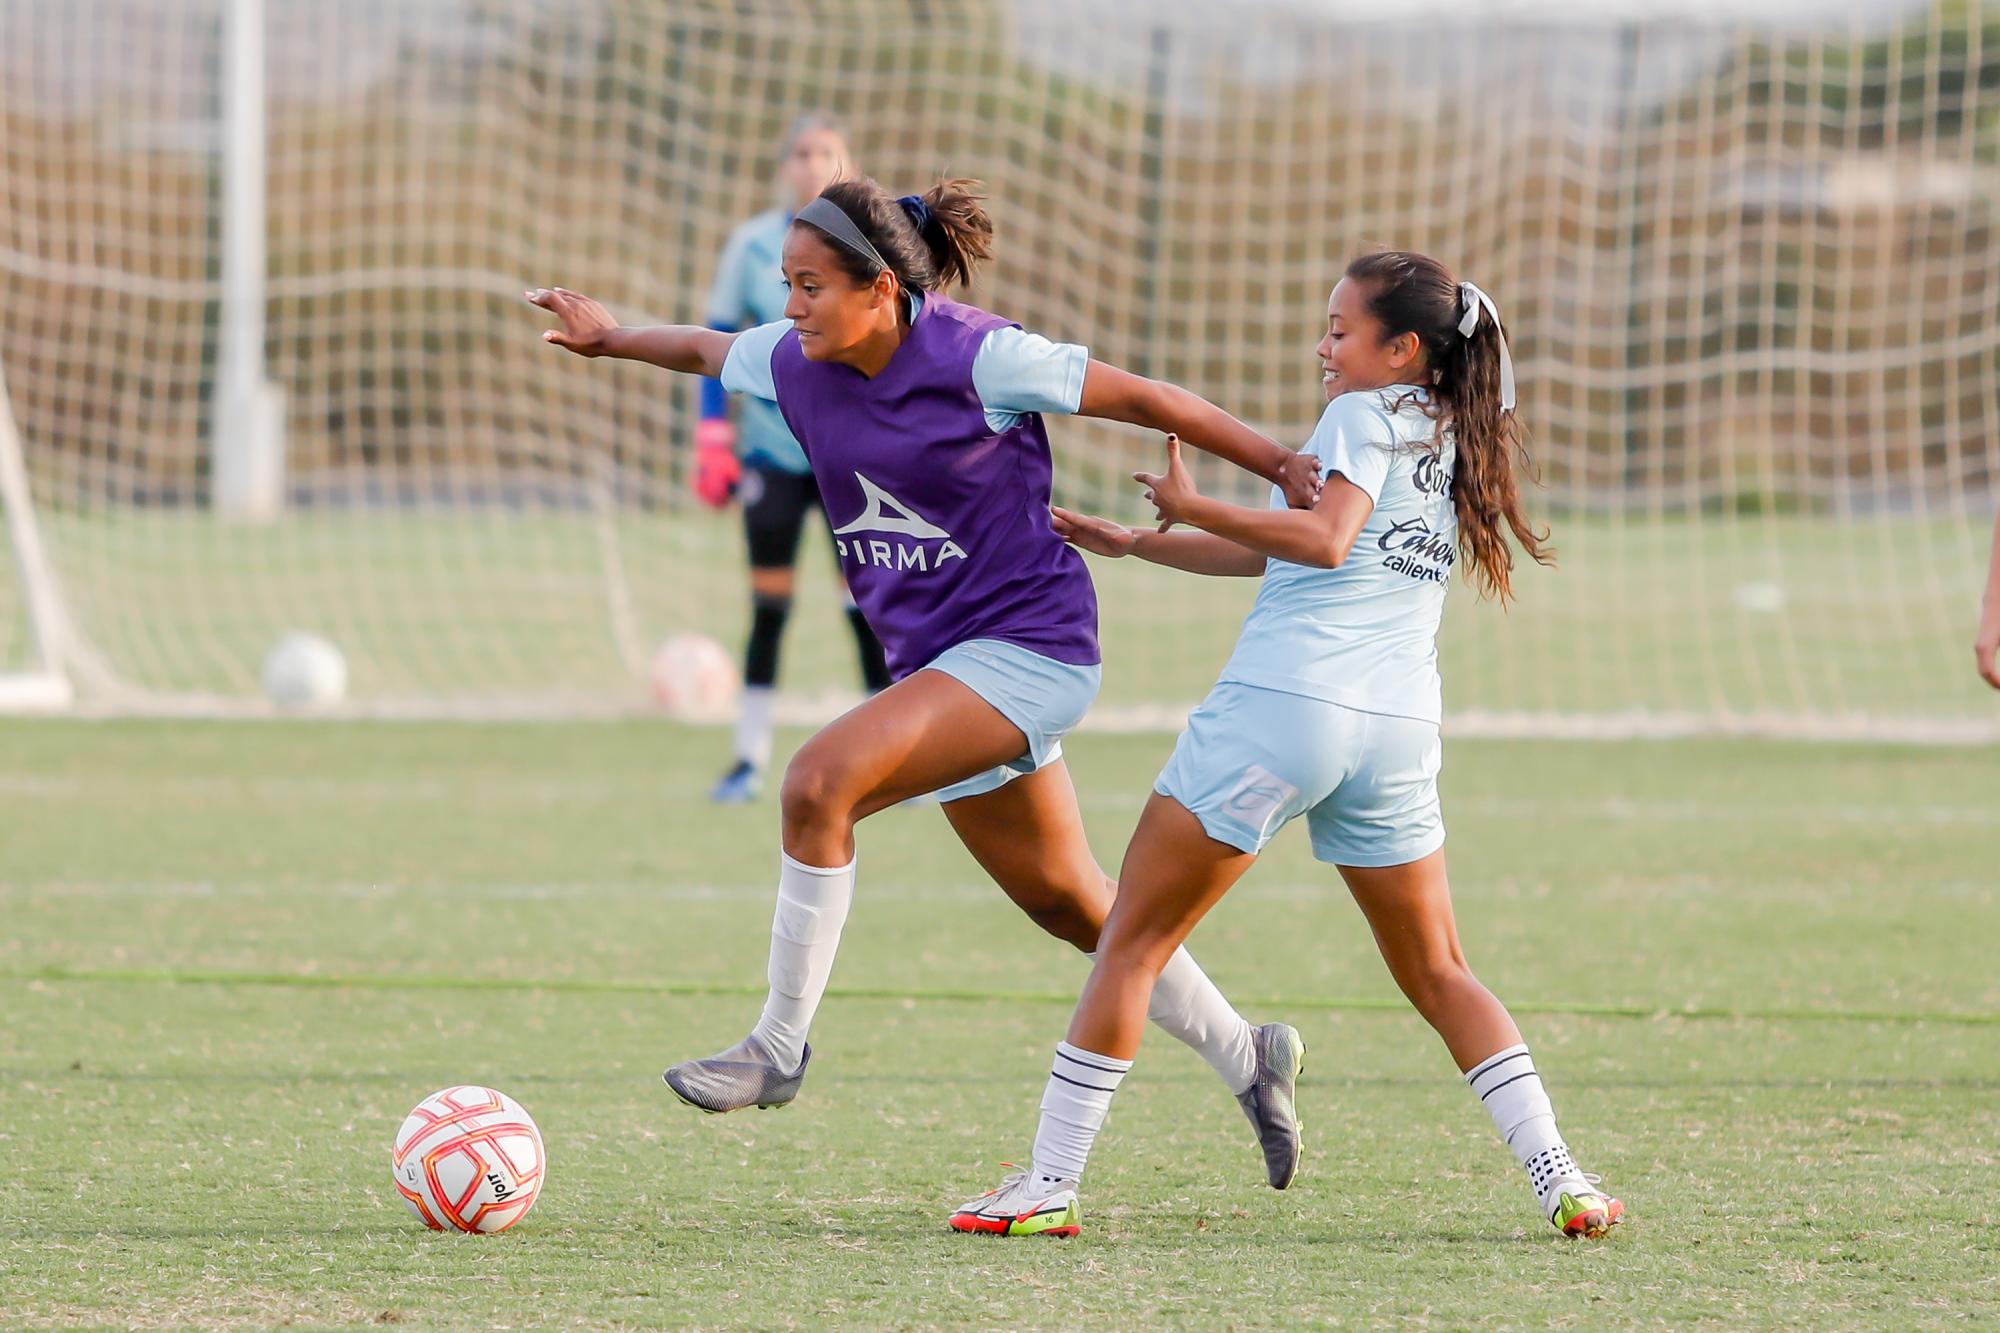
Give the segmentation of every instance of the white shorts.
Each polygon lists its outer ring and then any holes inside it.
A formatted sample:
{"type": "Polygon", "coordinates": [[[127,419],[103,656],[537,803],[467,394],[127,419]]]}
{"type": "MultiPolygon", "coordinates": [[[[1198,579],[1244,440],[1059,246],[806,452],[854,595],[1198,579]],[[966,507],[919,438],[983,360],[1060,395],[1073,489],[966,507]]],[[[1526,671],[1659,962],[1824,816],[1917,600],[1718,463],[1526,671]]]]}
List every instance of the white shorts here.
{"type": "Polygon", "coordinates": [[[1101,684],[1102,666],[1066,664],[1019,646],[993,639],[977,639],[954,645],[923,667],[958,678],[1023,732],[1028,750],[1018,758],[939,790],[935,795],[941,804],[990,792],[1020,776],[1036,771],[1062,758],[1061,739],[1080,722],[1095,699],[1101,684]]]}
{"type": "Polygon", "coordinates": [[[1436,783],[1442,757],[1438,725],[1424,720],[1364,712],[1322,700],[1230,682],[1220,682],[1192,715],[1154,789],[1193,812],[1211,838],[1253,854],[1260,852],[1282,826],[1304,814],[1317,860],[1363,868],[1397,865],[1423,858],[1444,844],[1445,835],[1436,783]]]}

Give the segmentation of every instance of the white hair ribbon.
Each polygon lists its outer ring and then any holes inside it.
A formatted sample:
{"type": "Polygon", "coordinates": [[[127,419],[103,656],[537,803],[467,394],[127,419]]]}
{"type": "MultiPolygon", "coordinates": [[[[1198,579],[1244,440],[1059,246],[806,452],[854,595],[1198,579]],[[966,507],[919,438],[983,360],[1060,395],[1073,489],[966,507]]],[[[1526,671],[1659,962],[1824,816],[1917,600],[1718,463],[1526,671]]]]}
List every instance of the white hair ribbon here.
{"type": "Polygon", "coordinates": [[[1483,290],[1468,281],[1459,284],[1459,292],[1466,309],[1457,327],[1462,336],[1470,337],[1477,327],[1481,306],[1491,316],[1499,346],[1499,364],[1501,405],[1503,410],[1513,410],[1516,404],[1516,387],[1511,357],[1501,328],[1500,319],[1495,303],[1483,290]]]}

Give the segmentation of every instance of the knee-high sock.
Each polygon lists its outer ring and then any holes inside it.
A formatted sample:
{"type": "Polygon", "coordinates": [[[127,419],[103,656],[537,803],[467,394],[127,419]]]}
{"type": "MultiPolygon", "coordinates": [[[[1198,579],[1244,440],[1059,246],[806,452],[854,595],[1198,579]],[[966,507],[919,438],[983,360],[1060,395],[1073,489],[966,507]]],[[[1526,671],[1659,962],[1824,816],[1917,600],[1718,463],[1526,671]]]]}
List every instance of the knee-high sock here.
{"type": "Polygon", "coordinates": [[[1091,1052],[1065,1042],[1059,1043],[1041,1105],[1041,1114],[1033,1150],[1032,1169],[1042,1181],[1079,1181],[1092,1146],[1107,1117],[1114,1092],[1133,1063],[1091,1052]]]}
{"type": "Polygon", "coordinates": [[[1148,1008],[1148,1018],[1163,1030],[1199,1053],[1235,1095],[1247,1090],[1255,1078],[1255,1056],[1252,1030],[1183,946],[1177,949],[1159,975],[1148,1008]]]}
{"type": "Polygon", "coordinates": [[[1464,1076],[1487,1109],[1501,1137],[1506,1141],[1527,1173],[1539,1199],[1547,1199],[1552,1186],[1574,1182],[1581,1178],[1555,1120],[1553,1107],[1526,1046],[1517,1044],[1488,1056],[1464,1076]]]}
{"type": "Polygon", "coordinates": [[[841,933],[851,902],[855,878],[855,861],[840,867],[811,867],[784,854],[768,966],[769,991],[764,1011],[751,1035],[785,1072],[793,1071],[802,1062],[808,1029],[828,984],[841,933]]]}
{"type": "Polygon", "coordinates": [[[743,690],[735,732],[735,750],[737,758],[761,771],[769,765],[772,747],[775,689],[768,685],[750,685],[743,690]]]}

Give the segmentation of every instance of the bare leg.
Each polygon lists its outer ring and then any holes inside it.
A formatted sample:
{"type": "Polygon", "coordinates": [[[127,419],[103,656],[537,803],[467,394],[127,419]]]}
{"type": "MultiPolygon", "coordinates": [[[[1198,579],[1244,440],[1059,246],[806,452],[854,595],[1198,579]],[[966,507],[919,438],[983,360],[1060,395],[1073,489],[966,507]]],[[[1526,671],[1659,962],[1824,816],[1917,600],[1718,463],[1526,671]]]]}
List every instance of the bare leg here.
{"type": "Polygon", "coordinates": [[[1481,984],[1468,967],[1457,936],[1442,848],[1419,860],[1391,867],[1368,868],[1341,866],[1338,870],[1370,925],[1383,958],[1400,989],[1443,1039],[1462,1073],[1493,1053],[1521,1042],[1521,1034],[1503,1005],[1481,984]]]}
{"type": "Polygon", "coordinates": [[[899,802],[963,780],[1020,756],[1028,748],[1025,734],[962,681],[939,671],[921,670],[875,696],[823,728],[798,751],[787,768],[781,798],[783,845],[786,854],[811,866],[840,866],[854,859],[853,828],[860,819],[899,802]]]}
{"type": "Polygon", "coordinates": [[[1136,1056],[1156,978],[1196,924],[1253,863],[1256,856],[1210,838],[1194,815],[1176,801],[1156,793],[1150,796],[1121,868],[1118,892],[1099,941],[1097,961],[1074,1014],[1067,1038],[1070,1045],[1125,1061],[1136,1056]]]}
{"type": "MultiPolygon", "coordinates": [[[[1015,903],[1044,929],[1087,953],[1096,949],[1116,892],[1091,854],[1067,770],[1059,762],[981,796],[950,803],[944,808],[963,842],[1015,903]]],[[[1241,1093],[1255,1078],[1257,1065],[1253,1031],[1186,950],[1168,947],[1140,1004],[1141,1015],[1202,1056],[1233,1095],[1241,1093]]]]}
{"type": "Polygon", "coordinates": [[[1027,743],[1022,732],[965,685],[942,673],[922,670],[822,729],[789,764],[781,797],[784,845],[767,970],[769,988],[762,1014],[746,1040],[716,1056],[677,1064],[665,1073],[667,1084],[686,1102],[712,1112],[787,1104],[796,1094],[811,1054],[806,1038],[831,974],[854,889],[854,825],[860,818],[910,796],[961,780],[1021,754],[1027,743]]]}
{"type": "Polygon", "coordinates": [[[1601,1236],[1622,1217],[1623,1203],[1599,1191],[1578,1169],[1556,1123],[1554,1108],[1528,1050],[1506,1008],[1472,975],[1457,938],[1443,849],[1413,862],[1380,868],[1340,867],[1340,872],[1371,927],[1386,965],[1404,994],[1444,1040],[1456,1064],[1523,1169],[1544,1213],[1567,1235],[1601,1236]]]}
{"type": "Polygon", "coordinates": [[[993,791],[949,803],[942,808],[960,840],[1007,895],[1042,929],[1087,953],[1095,948],[1115,891],[1088,846],[1071,779],[1060,761],[1021,777],[993,791]]]}
{"type": "MultiPolygon", "coordinates": [[[[1173,799],[1154,794],[1148,801],[1125,857],[1116,896],[1099,939],[1096,961],[1064,1043],[1058,1046],[1042,1101],[1031,1170],[955,1213],[951,1225],[962,1230],[1001,1230],[1017,1235],[1021,1226],[1074,1225],[1075,1187],[1119,1083],[1136,1055],[1146,1019],[1165,1022],[1158,1000],[1183,987],[1177,974],[1193,964],[1180,947],[1194,926],[1256,859],[1254,855],[1210,838],[1195,816],[1173,799]]],[[[1281,1190],[1289,1184],[1298,1164],[1299,1138],[1290,1092],[1302,1048],[1294,1031],[1276,1023],[1254,1034],[1242,1017],[1227,1009],[1234,1063],[1211,1059],[1256,1127],[1270,1183],[1281,1190]],[[1273,1047],[1266,1065],[1259,1041],[1273,1047]]]]}

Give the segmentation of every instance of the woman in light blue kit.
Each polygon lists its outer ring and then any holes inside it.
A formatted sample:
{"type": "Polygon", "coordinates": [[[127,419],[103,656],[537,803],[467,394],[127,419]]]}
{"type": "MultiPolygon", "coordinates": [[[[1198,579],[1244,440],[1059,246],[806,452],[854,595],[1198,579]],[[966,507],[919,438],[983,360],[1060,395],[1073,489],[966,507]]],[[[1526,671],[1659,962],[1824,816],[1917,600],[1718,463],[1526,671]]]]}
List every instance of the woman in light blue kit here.
{"type": "Polygon", "coordinates": [[[1503,331],[1492,300],[1430,257],[1392,250],[1355,259],[1332,293],[1319,356],[1328,405],[1305,451],[1320,459],[1326,486],[1311,510],[1251,509],[1217,502],[1196,493],[1170,436],[1165,475],[1137,474],[1160,514],[1156,532],[1056,510],[1057,531],[1073,544],[1108,558],[1131,555],[1192,573],[1264,579],[1233,656],[1183,732],[1131,839],[1094,965],[1042,1100],[1032,1166],[951,1215],[954,1229],[1006,1235],[1076,1235],[1081,1219],[1076,1186],[1118,1084],[1133,1062],[1157,970],[1286,823],[1304,816],[1316,858],[1336,866],[1366,917],[1395,981],[1439,1035],[1526,1171],[1544,1214],[1567,1236],[1602,1236],[1624,1211],[1573,1163],[1538,1073],[1507,1010],[1471,974],[1455,934],[1438,797],[1440,694],[1435,642],[1454,565],[1462,554],[1482,591],[1506,602],[1514,558],[1507,538],[1540,563],[1551,556],[1524,516],[1513,470],[1525,457],[1503,331]]]}

